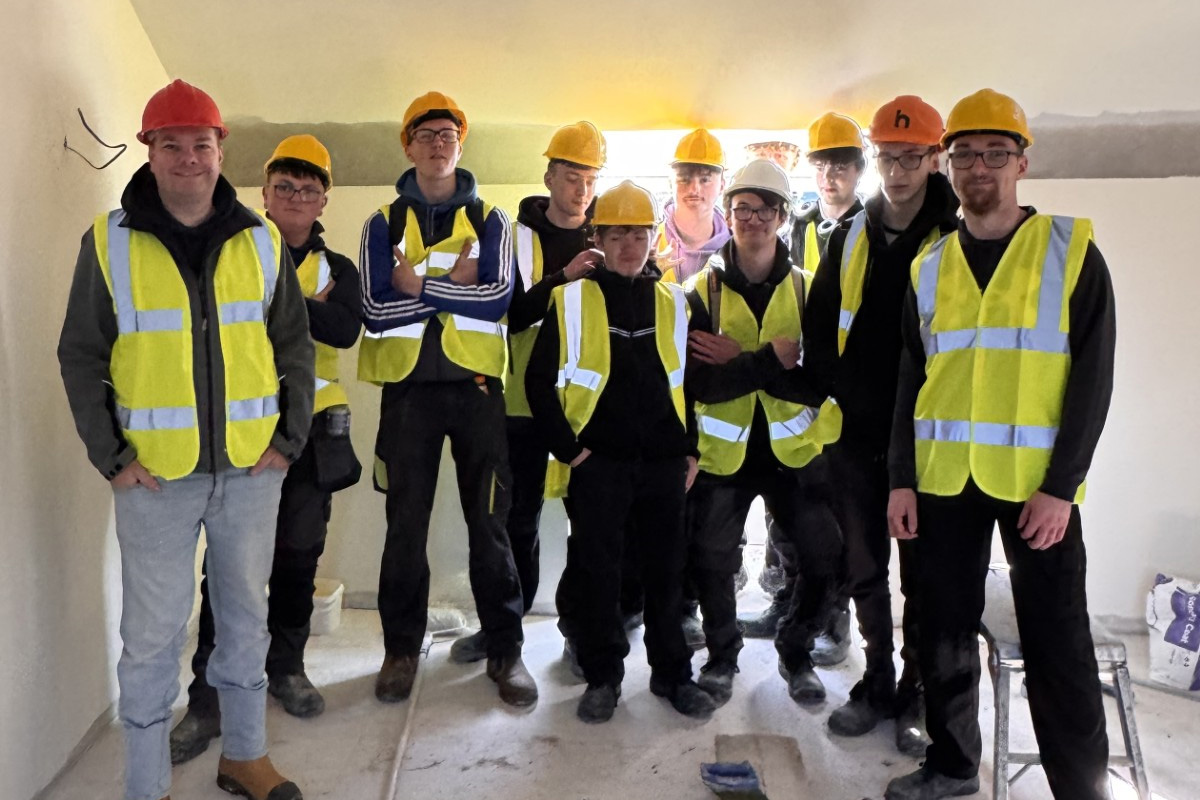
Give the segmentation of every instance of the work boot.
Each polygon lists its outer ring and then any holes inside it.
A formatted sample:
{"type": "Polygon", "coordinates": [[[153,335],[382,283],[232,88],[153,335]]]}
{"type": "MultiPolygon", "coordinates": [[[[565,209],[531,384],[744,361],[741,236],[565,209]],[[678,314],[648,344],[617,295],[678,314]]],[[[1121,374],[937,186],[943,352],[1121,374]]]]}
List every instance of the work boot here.
{"type": "Polygon", "coordinates": [[[579,680],[585,680],[585,675],[578,661],[577,655],[574,643],[569,639],[564,639],[562,660],[567,666],[571,674],[579,680]]]}
{"type": "Polygon", "coordinates": [[[841,663],[846,659],[851,641],[850,632],[850,613],[848,609],[835,609],[824,631],[816,637],[811,653],[813,664],[820,666],[833,666],[841,663]]]}
{"type": "Polygon", "coordinates": [[[974,794],[979,790],[979,779],[977,775],[967,779],[957,779],[938,773],[922,765],[918,770],[890,781],[885,791],[885,800],[939,800],[940,798],[966,796],[974,794]]]}
{"type": "Polygon", "coordinates": [[[735,594],[741,592],[748,582],[748,574],[744,562],[740,567],[735,577],[735,581],[734,585],[735,589],[735,594]]]}
{"type": "Polygon", "coordinates": [[[644,624],[644,612],[635,612],[628,615],[624,616],[622,622],[623,630],[627,633],[631,632],[644,624]]]}
{"type": "Polygon", "coordinates": [[[538,691],[535,681],[524,665],[519,652],[508,656],[489,658],[486,670],[487,676],[497,684],[500,698],[504,703],[517,707],[530,707],[538,700],[538,691]]]}
{"type": "Polygon", "coordinates": [[[738,625],[743,635],[748,638],[773,639],[776,635],[779,622],[787,613],[787,602],[775,598],[768,607],[756,616],[738,616],[738,625]]]}
{"type": "Polygon", "coordinates": [[[302,793],[295,783],[287,780],[275,770],[268,756],[249,761],[234,761],[222,755],[218,767],[217,786],[226,792],[255,800],[303,800],[302,793]]]}
{"type": "Polygon", "coordinates": [[[286,713],[299,718],[311,718],[319,715],[324,711],[325,703],[321,694],[304,673],[285,675],[268,679],[268,693],[279,700],[286,713]]]}
{"type": "Polygon", "coordinates": [[[178,765],[191,760],[205,751],[210,741],[220,735],[220,714],[201,714],[189,707],[185,715],[170,733],[170,755],[172,765],[178,765]]]}
{"type": "Polygon", "coordinates": [[[582,721],[589,724],[595,724],[609,721],[612,717],[621,693],[619,686],[615,687],[606,685],[589,686],[585,691],[577,707],[577,717],[582,721]]]}
{"type": "Polygon", "coordinates": [[[376,696],[380,701],[390,703],[400,702],[409,698],[415,679],[418,666],[419,655],[403,656],[389,654],[386,655],[376,680],[375,691],[376,696]]]}
{"type": "Polygon", "coordinates": [[[668,699],[674,709],[685,716],[702,720],[708,720],[716,709],[716,705],[712,697],[690,679],[680,682],[660,680],[652,675],[649,688],[654,695],[668,699]]]}
{"type": "Polygon", "coordinates": [[[783,589],[786,578],[786,574],[782,566],[775,566],[765,565],[758,576],[758,583],[761,589],[768,594],[773,596],[783,589]]]}
{"type": "Polygon", "coordinates": [[[837,735],[851,737],[860,736],[874,729],[880,719],[894,717],[896,704],[894,669],[889,661],[884,668],[869,669],[863,678],[851,689],[847,703],[832,712],[828,721],[831,732],[837,735]]]}
{"type": "Polygon", "coordinates": [[[788,670],[781,658],[778,667],[781,675],[787,682],[789,695],[797,704],[810,705],[822,702],[826,699],[826,690],[811,664],[805,664],[798,667],[794,670],[788,670]]]}
{"type": "Polygon", "coordinates": [[[711,660],[701,667],[700,676],[697,682],[698,686],[712,697],[717,706],[722,706],[731,698],[734,676],[739,670],[736,664],[723,660],[711,660]]]}
{"type": "Polygon", "coordinates": [[[487,647],[487,638],[485,633],[481,630],[472,634],[458,638],[451,645],[449,659],[452,663],[463,664],[474,663],[488,658],[487,647]]]}
{"type": "Polygon", "coordinates": [[[896,714],[895,735],[896,748],[902,753],[912,757],[923,757],[931,741],[926,728],[925,719],[925,706],[923,692],[910,694],[901,700],[896,714]]]}
{"type": "Polygon", "coordinates": [[[706,639],[701,622],[698,617],[696,609],[693,607],[689,613],[685,613],[682,618],[682,628],[685,640],[688,646],[694,651],[702,649],[706,646],[706,639]]]}

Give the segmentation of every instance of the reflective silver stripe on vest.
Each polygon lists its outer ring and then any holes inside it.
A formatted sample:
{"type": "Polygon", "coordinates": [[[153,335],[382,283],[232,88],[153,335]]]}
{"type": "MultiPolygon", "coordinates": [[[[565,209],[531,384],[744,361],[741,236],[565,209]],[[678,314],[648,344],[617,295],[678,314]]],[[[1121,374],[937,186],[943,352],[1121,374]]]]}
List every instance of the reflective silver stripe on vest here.
{"type": "Polygon", "coordinates": [[[189,429],[196,427],[196,411],[190,407],[167,407],[132,409],[117,404],[116,408],[117,418],[122,429],[132,431],[189,429]]]}
{"type": "Polygon", "coordinates": [[[125,216],[121,209],[110,212],[107,222],[109,271],[119,335],[143,332],[183,331],[183,309],[162,309],[136,310],[133,299],[130,254],[131,230],[120,225],[125,216]]]}
{"type": "Polygon", "coordinates": [[[516,227],[516,252],[518,268],[525,290],[528,291],[533,286],[534,263],[533,232],[530,228],[522,223],[518,223],[516,227]]]}
{"type": "Polygon", "coordinates": [[[425,327],[425,322],[416,322],[379,332],[364,331],[364,338],[378,339],[393,338],[412,338],[417,339],[421,338],[425,327]]]}
{"type": "Polygon", "coordinates": [[[735,443],[743,443],[747,441],[750,433],[750,427],[741,427],[717,418],[703,415],[698,415],[697,420],[699,431],[714,438],[735,443]]]}
{"type": "Polygon", "coordinates": [[[456,314],[451,315],[457,330],[461,332],[470,332],[494,335],[504,337],[507,326],[500,323],[477,319],[456,314]]]}
{"type": "Polygon", "coordinates": [[[326,287],[332,279],[330,266],[324,251],[319,253],[318,269],[315,294],[320,294],[326,287]]]}
{"type": "Polygon", "coordinates": [[[262,318],[266,319],[269,313],[269,308],[272,301],[278,277],[277,268],[278,261],[273,242],[267,224],[263,223],[251,229],[262,271],[264,286],[264,294],[262,302],[263,313],[262,318]]]}
{"type": "Polygon", "coordinates": [[[220,322],[224,325],[248,322],[262,322],[264,318],[262,304],[257,301],[234,301],[220,305],[220,322]]]}
{"type": "Polygon", "coordinates": [[[246,421],[260,419],[279,413],[278,395],[269,396],[228,402],[228,421],[246,421]]]}
{"type": "Polygon", "coordinates": [[[686,296],[681,286],[669,285],[675,305],[675,316],[673,334],[673,339],[679,360],[680,367],[672,371],[668,374],[669,385],[671,389],[677,388],[683,384],[688,331],[686,296]]]}
{"type": "Polygon", "coordinates": [[[582,282],[576,281],[567,285],[564,290],[564,318],[566,329],[566,362],[559,372],[557,384],[558,388],[564,388],[569,384],[577,385],[594,392],[599,385],[602,377],[598,372],[579,369],[578,364],[582,340],[582,282]]]}
{"type": "Polygon", "coordinates": [[[779,440],[803,435],[815,420],[817,416],[818,410],[811,407],[805,407],[800,413],[791,419],[783,421],[772,422],[769,427],[771,440],[779,440]]]}
{"type": "Polygon", "coordinates": [[[316,391],[320,391],[322,389],[335,383],[316,376],[315,381],[315,387],[316,391]]]}
{"type": "MultiPolygon", "coordinates": [[[[840,277],[842,288],[842,299],[845,300],[845,283],[853,258],[853,254],[865,230],[866,217],[865,210],[857,213],[853,218],[843,245],[840,269],[840,277]]],[[[839,329],[849,332],[856,312],[842,308],[839,317],[839,329]]]]}
{"type": "Polygon", "coordinates": [[[1059,330],[1065,286],[1067,252],[1074,224],[1073,218],[1055,216],[1052,220],[1049,242],[1041,273],[1036,328],[994,328],[963,329],[933,333],[931,328],[936,302],[936,292],[945,245],[950,237],[944,237],[934,244],[920,266],[916,293],[922,340],[927,358],[938,354],[972,347],[1001,350],[1022,350],[1055,354],[1070,354],[1069,336],[1059,330]]]}
{"type": "MultiPolygon", "coordinates": [[[[427,254],[426,259],[412,266],[417,275],[425,276],[431,269],[441,270],[443,273],[451,271],[459,257],[460,253],[452,253],[435,251],[427,254]]],[[[478,258],[480,250],[478,242],[473,242],[468,258],[478,258]]]]}
{"type": "Polygon", "coordinates": [[[925,440],[968,443],[970,441],[971,425],[969,420],[914,419],[914,431],[916,440],[925,440]]]}
{"type": "Polygon", "coordinates": [[[914,424],[915,439],[920,440],[967,443],[973,440],[976,444],[1012,447],[1023,447],[1043,449],[1052,449],[1057,436],[1058,427],[975,422],[973,426],[969,420],[959,420],[915,419],[914,424]]]}

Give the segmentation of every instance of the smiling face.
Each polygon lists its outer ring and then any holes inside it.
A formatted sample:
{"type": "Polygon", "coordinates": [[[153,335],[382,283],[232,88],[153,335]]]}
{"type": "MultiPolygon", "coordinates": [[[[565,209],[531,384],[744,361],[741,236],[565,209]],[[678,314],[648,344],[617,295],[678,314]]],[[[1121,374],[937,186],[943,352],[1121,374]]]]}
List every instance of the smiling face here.
{"type": "Polygon", "coordinates": [[[738,248],[748,250],[757,250],[769,247],[773,248],[783,216],[781,204],[776,198],[774,206],[756,192],[739,192],[728,199],[729,207],[726,217],[731,228],[734,241],[738,248]],[[770,216],[768,220],[761,219],[763,215],[770,216]]]}
{"type": "Polygon", "coordinates": [[[1014,140],[1006,135],[985,133],[965,135],[954,139],[949,148],[951,184],[962,205],[964,212],[980,217],[1010,205],[1017,205],[1016,182],[1026,175],[1028,158],[1019,152],[1019,148],[1014,140]],[[989,168],[983,161],[982,154],[986,152],[1002,150],[1010,154],[1005,164],[998,168],[989,168]],[[958,168],[954,166],[955,153],[976,153],[970,167],[958,168]]]}
{"type": "Polygon", "coordinates": [[[217,132],[212,127],[170,127],[152,132],[148,150],[149,167],[158,185],[160,196],[186,202],[211,200],[220,172],[223,156],[217,132]]]}
{"type": "Polygon", "coordinates": [[[720,169],[703,165],[685,163],[674,166],[674,201],[677,209],[686,209],[699,216],[712,211],[715,207],[716,201],[724,187],[723,175],[720,169]]]}
{"type": "Polygon", "coordinates": [[[316,176],[275,170],[268,175],[267,184],[263,189],[264,207],[271,219],[283,230],[294,231],[300,234],[310,231],[314,222],[320,217],[328,200],[323,183],[316,176]]]}
{"type": "Polygon", "coordinates": [[[462,144],[457,138],[460,132],[459,126],[452,120],[446,119],[433,119],[421,123],[411,131],[408,144],[404,148],[406,155],[413,164],[419,176],[428,180],[444,179],[454,174],[455,169],[462,155],[462,144]],[[452,131],[454,138],[451,142],[445,139],[451,137],[452,131]]]}

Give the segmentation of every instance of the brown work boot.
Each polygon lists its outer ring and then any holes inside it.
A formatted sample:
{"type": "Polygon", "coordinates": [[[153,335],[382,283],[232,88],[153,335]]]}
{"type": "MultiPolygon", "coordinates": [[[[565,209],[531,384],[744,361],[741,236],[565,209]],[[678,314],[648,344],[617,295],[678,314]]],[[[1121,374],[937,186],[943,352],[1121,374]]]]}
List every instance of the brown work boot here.
{"type": "Polygon", "coordinates": [[[400,702],[409,698],[416,676],[419,656],[398,656],[390,654],[386,654],[376,680],[375,691],[376,696],[380,701],[391,703],[400,702]]]}
{"type": "Polygon", "coordinates": [[[501,700],[507,704],[518,707],[532,706],[538,700],[538,692],[535,681],[524,665],[519,653],[508,656],[488,658],[487,671],[488,678],[497,683],[501,700]]]}
{"type": "Polygon", "coordinates": [[[303,800],[303,796],[296,784],[287,780],[278,773],[267,756],[249,761],[237,761],[229,759],[222,755],[218,767],[217,786],[226,792],[255,800],[303,800]]]}

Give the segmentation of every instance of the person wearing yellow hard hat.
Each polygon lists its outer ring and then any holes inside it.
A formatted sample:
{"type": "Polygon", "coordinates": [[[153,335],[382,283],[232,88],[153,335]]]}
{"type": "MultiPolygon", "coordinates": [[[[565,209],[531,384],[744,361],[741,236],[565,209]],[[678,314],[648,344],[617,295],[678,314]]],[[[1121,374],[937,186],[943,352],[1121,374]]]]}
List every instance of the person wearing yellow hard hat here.
{"type": "Polygon", "coordinates": [[[801,323],[805,316],[806,275],[791,263],[788,247],[779,235],[790,220],[791,188],[787,175],[773,162],[757,158],[736,172],[724,195],[724,206],[733,237],[686,286],[692,313],[686,385],[695,402],[701,469],[689,498],[689,572],[698,590],[709,657],[698,683],[720,703],[729,700],[743,639],[736,620],[736,580],[746,519],[752,500],[761,496],[783,539],[797,555],[801,578],[775,634],[780,666],[793,700],[804,705],[823,701],[826,693],[808,652],[830,611],[839,572],[841,541],[830,503],[829,468],[816,433],[820,397],[783,380],[799,371],[801,323]]]}
{"type": "Polygon", "coordinates": [[[685,496],[697,469],[689,413],[683,387],[688,309],[682,287],[662,281],[652,261],[655,228],[660,220],[654,197],[645,189],[626,180],[597,198],[593,220],[596,244],[602,255],[587,276],[555,288],[537,337],[526,374],[526,391],[534,418],[554,458],[547,473],[547,495],[564,497],[577,561],[573,579],[579,603],[572,634],[587,687],[577,707],[577,716],[587,724],[611,720],[620,694],[629,644],[618,608],[627,528],[634,529],[645,593],[645,643],[651,670],[650,689],[686,716],[707,720],[716,708],[711,697],[691,681],[691,654],[681,628],[685,496]]]}
{"type": "Polygon", "coordinates": [[[511,226],[505,211],[478,198],[475,176],[458,166],[468,132],[468,117],[452,98],[434,90],[415,99],[404,112],[400,140],[411,166],[396,182],[397,198],[380,208],[365,223],[360,254],[366,334],[359,350],[358,378],[382,386],[380,429],[376,442],[375,485],[386,494],[387,528],[382,559],[378,602],[386,654],[375,684],[375,696],[384,703],[407,700],[414,683],[427,623],[429,574],[426,545],[444,439],[449,438],[459,478],[459,492],[468,534],[471,585],[486,642],[487,676],[497,684],[501,701],[521,708],[537,702],[537,686],[521,660],[523,602],[521,589],[505,527],[511,496],[502,379],[508,362],[504,318],[513,290],[511,226]]]}
{"type": "Polygon", "coordinates": [[[172,704],[178,692],[179,662],[194,601],[194,572],[198,532],[205,527],[215,643],[206,675],[220,697],[222,753],[216,765],[218,786],[253,800],[301,800],[301,789],[278,772],[267,753],[264,665],[269,648],[267,586],[271,572],[281,488],[290,465],[301,456],[311,421],[314,395],[314,359],[300,283],[279,229],[264,215],[239,204],[234,187],[221,175],[222,141],[229,133],[211,96],[178,79],[149,98],[137,139],[147,145],[148,159],[124,188],[121,208],[98,216],[83,238],[57,350],[67,397],[90,461],[112,486],[117,541],[121,552],[121,654],[117,670],[119,710],[125,741],[124,798],[160,798],[170,795],[169,739],[172,704]]]}
{"type": "Polygon", "coordinates": [[[978,789],[981,743],[978,719],[979,631],[993,530],[998,529],[1009,566],[1033,726],[1049,788],[1058,800],[1106,800],[1110,797],[1105,713],[1087,610],[1087,563],[1080,512],[1087,475],[1112,396],[1116,322],[1111,278],[1087,219],[1045,214],[1019,203],[1017,189],[1028,168],[1026,149],[1034,142],[1023,109],[1010,97],[987,88],[959,100],[947,118],[944,136],[951,185],[961,201],[962,219],[957,229],[915,258],[902,316],[903,351],[889,455],[890,485],[888,520],[892,537],[916,542],[919,642],[930,742],[922,768],[888,783],[888,800],[921,800],[970,794],[978,789]]]}
{"type": "MultiPolygon", "coordinates": [[[[532,419],[524,389],[525,367],[553,288],[586,275],[600,255],[592,248],[591,218],[597,177],[606,160],[605,136],[591,122],[581,121],[555,129],[544,154],[549,161],[543,180],[549,195],[535,195],[522,199],[513,229],[513,241],[518,279],[514,279],[513,298],[508,310],[510,365],[504,388],[509,459],[512,476],[512,502],[506,523],[521,587],[524,613],[529,611],[539,588],[539,522],[542,509],[548,453],[532,419]]],[[[459,664],[485,659],[487,638],[482,631],[457,639],[451,647],[449,658],[459,664]]]]}
{"type": "MultiPolygon", "coordinates": [[[[267,217],[279,227],[307,301],[309,329],[317,351],[314,414],[308,442],[283,479],[276,527],[275,554],[270,578],[267,625],[272,638],[266,661],[268,690],[290,715],[307,719],[324,711],[324,698],[305,674],[304,655],[313,608],[314,577],[325,543],[332,492],[356,482],[360,468],[349,443],[347,396],[339,381],[337,350],[354,346],[362,329],[358,271],[350,260],[326,247],[318,220],[325,207],[332,182],[332,165],[328,150],[314,136],[303,134],[287,137],[279,143],[264,166],[265,183],[262,194],[267,217]]],[[[217,693],[205,676],[215,642],[208,578],[202,578],[198,642],[192,661],[193,680],[189,686],[187,713],[170,732],[172,763],[183,763],[200,754],[220,731],[220,712],[217,693]]]]}
{"type": "Polygon", "coordinates": [[[866,666],[862,679],[851,691],[849,701],[832,712],[827,725],[835,735],[863,736],[881,720],[895,717],[895,742],[901,752],[911,756],[922,755],[929,740],[925,734],[919,665],[916,656],[915,544],[903,541],[899,546],[900,582],[904,595],[902,672],[898,688],[894,663],[892,603],[888,577],[891,549],[886,514],[888,491],[887,457],[900,357],[900,319],[910,263],[920,250],[956,228],[958,202],[946,178],[938,170],[943,121],[938,111],[915,95],[903,95],[880,106],[868,128],[881,181],[880,191],[866,201],[864,210],[833,230],[809,295],[805,325],[806,367],[824,395],[834,395],[832,444],[827,451],[834,478],[835,509],[846,546],[845,581],[839,592],[841,606],[852,598],[865,647],[866,666]]]}
{"type": "Polygon", "coordinates": [[[673,198],[665,204],[663,220],[659,227],[656,245],[656,260],[665,280],[681,283],[702,268],[707,259],[730,239],[727,223],[717,211],[718,198],[724,187],[725,156],[720,141],[706,129],[701,128],[693,131],[682,138],[678,144],[671,165],[673,173],[673,198]]]}

